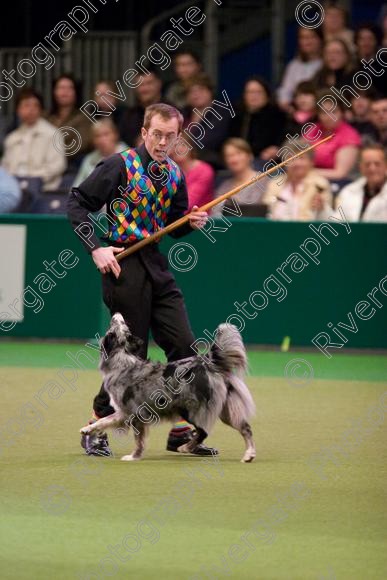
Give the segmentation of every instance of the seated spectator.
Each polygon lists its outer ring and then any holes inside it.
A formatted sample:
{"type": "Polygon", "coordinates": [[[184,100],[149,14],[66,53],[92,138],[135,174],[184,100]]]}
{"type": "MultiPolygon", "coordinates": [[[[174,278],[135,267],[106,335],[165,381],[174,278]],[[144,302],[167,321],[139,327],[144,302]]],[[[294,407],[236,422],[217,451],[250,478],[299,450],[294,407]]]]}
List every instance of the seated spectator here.
{"type": "Polygon", "coordinates": [[[317,94],[313,83],[305,81],[299,84],[296,89],[287,126],[287,133],[294,134],[300,132],[305,123],[310,122],[315,122],[317,118],[317,94]]]}
{"type": "Polygon", "coordinates": [[[128,147],[125,143],[119,140],[119,135],[117,127],[111,118],[104,118],[94,124],[92,128],[92,138],[94,147],[94,151],[88,154],[83,160],[80,168],[73,183],[73,187],[77,186],[85,180],[91,173],[97,164],[102,160],[114,154],[124,150],[128,147]]]}
{"type": "Polygon", "coordinates": [[[377,141],[377,132],[370,119],[371,111],[371,106],[375,98],[375,93],[371,90],[367,91],[359,91],[359,97],[353,96],[348,99],[351,101],[351,106],[345,113],[345,118],[350,124],[361,135],[363,144],[373,141],[377,141]]]}
{"type": "Polygon", "coordinates": [[[52,108],[47,120],[56,127],[72,127],[80,134],[81,138],[80,149],[71,156],[71,150],[72,144],[76,138],[71,132],[64,136],[64,144],[70,171],[77,167],[85,153],[91,150],[91,123],[79,109],[81,102],[81,92],[79,84],[71,74],[64,74],[54,80],[52,90],[52,108]]]}
{"type": "Polygon", "coordinates": [[[323,50],[323,66],[316,74],[313,80],[318,90],[335,87],[339,89],[346,84],[352,84],[353,72],[354,72],[352,55],[347,45],[344,41],[338,39],[327,42],[323,50]]]}
{"type": "Polygon", "coordinates": [[[143,75],[143,81],[135,89],[137,104],[127,109],[122,117],[120,124],[120,137],[131,147],[136,147],[141,141],[141,130],[143,122],[144,114],[146,107],[158,103],[162,101],[162,82],[157,69],[152,69],[149,75],[143,75]]]}
{"type": "Polygon", "coordinates": [[[251,145],[254,156],[266,161],[276,156],[279,148],[285,137],[286,114],[273,102],[271,90],[266,80],[258,76],[254,76],[247,80],[244,87],[243,98],[243,104],[236,111],[235,117],[232,119],[230,132],[231,136],[239,137],[245,140],[251,145]]]}
{"type": "Polygon", "coordinates": [[[366,23],[358,26],[355,32],[354,38],[356,50],[356,57],[360,66],[362,58],[368,61],[372,58],[375,59],[376,54],[381,45],[383,36],[380,27],[373,23],[366,23]]]}
{"type": "Polygon", "coordinates": [[[214,197],[215,173],[211,165],[197,158],[198,154],[197,148],[193,147],[186,153],[179,154],[174,147],[172,157],[183,171],[186,180],[188,195],[188,209],[191,210],[194,205],[199,207],[211,201],[214,197]]]}
{"type": "Polygon", "coordinates": [[[4,169],[5,168],[0,167],[0,214],[4,214],[9,213],[15,210],[18,206],[22,198],[22,193],[18,181],[4,169]]]}
{"type": "MultiPolygon", "coordinates": [[[[364,71],[364,66],[362,62],[364,60],[368,63],[371,59],[375,61],[375,56],[382,45],[383,34],[381,28],[372,22],[367,24],[363,24],[358,27],[355,33],[356,59],[355,66],[356,71],[364,71]]],[[[384,75],[378,76],[372,74],[372,88],[380,94],[387,96],[387,83],[384,75]]]]}
{"type": "MultiPolygon", "coordinates": [[[[230,138],[225,143],[223,147],[223,155],[226,168],[231,172],[232,176],[222,182],[216,190],[216,197],[220,196],[256,177],[257,173],[253,167],[254,157],[253,152],[248,142],[240,138],[230,138]]],[[[245,188],[231,198],[242,205],[249,204],[261,204],[262,193],[265,189],[265,184],[267,185],[268,179],[266,178],[262,181],[245,188]]],[[[213,208],[212,213],[213,216],[221,216],[224,208],[224,202],[222,202],[213,208]]]]}
{"type": "Polygon", "coordinates": [[[376,138],[377,142],[381,144],[385,147],[387,147],[387,97],[380,97],[375,100],[371,105],[370,119],[373,125],[376,130],[376,138]]]}
{"type": "Polygon", "coordinates": [[[177,53],[176,53],[173,59],[174,72],[177,79],[169,85],[165,93],[165,97],[167,101],[179,109],[183,109],[188,106],[186,95],[187,91],[187,83],[202,72],[202,65],[200,59],[193,51],[187,50],[183,50],[177,53]]]}
{"type": "MultiPolygon", "coordinates": [[[[319,146],[315,151],[314,163],[320,174],[330,180],[340,180],[350,178],[350,174],[355,168],[358,158],[358,154],[361,143],[361,138],[358,132],[347,123],[345,122],[344,117],[345,105],[338,100],[337,107],[334,112],[329,114],[320,107],[318,111],[318,122],[316,126],[316,133],[310,134],[310,137],[314,137],[321,132],[321,139],[329,135],[334,134],[333,138],[319,146]]],[[[319,96],[323,99],[326,93],[319,96]]]]}
{"type": "Polygon", "coordinates": [[[343,188],[336,199],[336,208],[341,206],[348,221],[379,222],[387,222],[387,163],[386,152],[381,145],[372,145],[363,147],[360,157],[360,171],[362,176],[352,183],[343,188]]]}
{"type": "Polygon", "coordinates": [[[221,148],[229,132],[229,114],[222,114],[220,119],[211,114],[211,121],[213,127],[211,128],[203,122],[201,115],[207,107],[211,107],[215,96],[213,83],[207,75],[203,74],[190,80],[187,87],[187,100],[189,108],[184,111],[185,120],[184,129],[192,122],[202,125],[205,135],[200,139],[204,146],[199,152],[199,158],[209,163],[216,168],[222,167],[221,148]]]}
{"type": "Polygon", "coordinates": [[[345,42],[350,52],[354,53],[354,46],[353,39],[354,35],[352,30],[348,28],[348,21],[349,19],[347,11],[344,7],[339,6],[336,2],[332,2],[324,5],[325,13],[322,28],[323,28],[324,38],[325,42],[338,39],[345,42]]]}
{"type": "Polygon", "coordinates": [[[15,101],[17,114],[20,121],[20,126],[6,137],[4,144],[4,155],[2,164],[7,171],[15,176],[27,178],[37,177],[43,181],[43,191],[52,191],[57,189],[66,166],[65,155],[57,139],[54,145],[53,140],[56,128],[42,117],[43,107],[43,101],[41,95],[31,88],[23,88],[17,96],[15,101]]]}
{"type": "Polygon", "coordinates": [[[128,107],[118,102],[118,98],[111,94],[114,93],[119,94],[119,90],[114,82],[110,80],[101,80],[95,85],[93,98],[97,103],[100,110],[109,113],[109,117],[114,121],[119,131],[121,138],[123,129],[122,126],[123,119],[127,113],[128,107]]]}
{"type": "MultiPolygon", "coordinates": [[[[279,180],[271,179],[262,201],[268,205],[270,218],[274,220],[289,221],[308,221],[325,219],[332,207],[332,197],[330,183],[316,171],[313,166],[314,152],[309,151],[289,164],[287,168],[286,178],[279,180]]],[[[300,138],[296,143],[297,149],[305,148],[309,144],[300,138]]]]}
{"type": "Polygon", "coordinates": [[[290,61],[286,67],[282,81],[277,93],[277,97],[280,107],[288,112],[291,108],[291,104],[294,97],[296,88],[302,82],[311,80],[322,66],[322,48],[323,36],[320,28],[311,29],[300,27],[298,29],[298,50],[296,56],[290,61]]]}

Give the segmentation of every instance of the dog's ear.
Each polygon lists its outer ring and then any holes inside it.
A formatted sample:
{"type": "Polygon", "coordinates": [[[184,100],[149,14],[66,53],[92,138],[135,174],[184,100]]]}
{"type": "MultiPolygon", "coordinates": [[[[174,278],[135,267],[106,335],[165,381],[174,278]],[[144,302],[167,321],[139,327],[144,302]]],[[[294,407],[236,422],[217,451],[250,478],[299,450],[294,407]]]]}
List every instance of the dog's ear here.
{"type": "Polygon", "coordinates": [[[140,353],[144,343],[144,341],[140,338],[133,335],[128,336],[128,346],[131,354],[137,355],[140,353]]]}

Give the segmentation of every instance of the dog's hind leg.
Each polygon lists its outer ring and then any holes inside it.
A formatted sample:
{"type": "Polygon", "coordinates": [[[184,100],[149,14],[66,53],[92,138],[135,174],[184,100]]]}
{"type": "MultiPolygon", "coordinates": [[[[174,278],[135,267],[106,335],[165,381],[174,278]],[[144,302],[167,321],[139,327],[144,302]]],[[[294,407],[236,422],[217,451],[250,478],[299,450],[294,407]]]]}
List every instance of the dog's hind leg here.
{"type": "Polygon", "coordinates": [[[141,422],[137,422],[132,426],[134,431],[134,435],[136,447],[135,448],[131,455],[126,455],[120,458],[123,461],[132,461],[139,460],[142,458],[145,448],[145,443],[148,430],[147,426],[141,422]]]}
{"type": "Polygon", "coordinates": [[[235,417],[228,407],[227,400],[222,410],[220,418],[224,423],[230,426],[239,431],[243,438],[245,442],[246,448],[244,455],[241,462],[252,462],[256,456],[256,452],[255,445],[253,438],[252,430],[250,424],[246,420],[235,417]]]}
{"type": "Polygon", "coordinates": [[[256,451],[251,427],[248,422],[244,421],[241,426],[239,430],[241,434],[245,441],[246,446],[246,450],[244,455],[241,461],[244,462],[252,462],[256,456],[256,451]]]}
{"type": "Polygon", "coordinates": [[[107,428],[112,428],[116,426],[121,424],[123,420],[122,413],[116,412],[105,417],[101,418],[94,422],[81,428],[80,432],[83,434],[89,434],[100,431],[102,432],[107,428]]]}

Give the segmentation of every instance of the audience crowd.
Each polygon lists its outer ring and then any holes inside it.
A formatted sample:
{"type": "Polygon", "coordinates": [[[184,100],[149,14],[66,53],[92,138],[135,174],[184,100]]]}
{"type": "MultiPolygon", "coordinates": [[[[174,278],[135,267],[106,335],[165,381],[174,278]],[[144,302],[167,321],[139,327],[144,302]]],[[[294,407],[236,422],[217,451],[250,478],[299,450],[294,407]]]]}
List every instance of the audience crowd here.
{"type": "Polygon", "coordinates": [[[0,213],[23,211],[47,213],[64,213],[67,193],[72,185],[78,185],[90,174],[97,163],[113,154],[140,144],[143,115],[147,106],[162,101],[178,106],[185,118],[183,130],[201,126],[203,134],[200,143],[189,142],[184,132],[186,147],[173,149],[171,154],[186,176],[190,207],[199,206],[252,179],[261,171],[283,160],[282,152],[289,144],[289,135],[293,136],[292,149],[296,152],[329,135],[335,136],[309,154],[302,156],[281,171],[246,188],[232,199],[213,208],[213,217],[232,214],[265,217],[275,220],[319,220],[335,214],[340,206],[349,221],[387,221],[387,73],[372,76],[372,85],[361,90],[352,84],[360,73],[381,48],[387,47],[387,16],[379,25],[365,22],[352,31],[346,11],[335,3],[325,7],[325,19],[322,27],[313,29],[298,28],[296,53],[286,66],[279,87],[274,87],[258,73],[247,78],[239,101],[233,104],[235,114],[232,118],[212,106],[219,93],[199,57],[189,50],[181,50],[174,55],[174,80],[166,85],[157,69],[152,69],[136,89],[136,105],[128,107],[118,100],[115,81],[101,78],[90,97],[98,103],[99,119],[94,124],[80,110],[82,94],[80,83],[70,74],[63,74],[53,82],[50,110],[36,89],[23,87],[15,99],[16,116],[10,120],[0,115],[0,213]],[[74,133],[63,130],[63,139],[55,138],[60,127],[73,127],[81,137],[79,145],[71,154],[74,133]]]}

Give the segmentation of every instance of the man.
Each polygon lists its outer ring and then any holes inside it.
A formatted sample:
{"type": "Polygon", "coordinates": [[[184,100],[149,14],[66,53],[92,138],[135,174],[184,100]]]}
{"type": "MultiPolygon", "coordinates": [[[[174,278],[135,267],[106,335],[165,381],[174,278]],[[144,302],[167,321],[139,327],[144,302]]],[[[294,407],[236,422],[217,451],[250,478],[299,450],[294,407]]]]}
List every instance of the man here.
{"type": "Polygon", "coordinates": [[[162,86],[162,82],[157,70],[151,70],[149,74],[143,76],[141,83],[135,89],[137,104],[125,111],[120,120],[120,134],[122,139],[132,147],[135,147],[141,136],[141,129],[145,111],[148,106],[161,102],[162,86]]]}
{"type": "Polygon", "coordinates": [[[387,222],[387,165],[386,152],[380,144],[364,146],[361,152],[360,159],[360,169],[362,177],[342,189],[337,198],[336,203],[336,207],[341,206],[348,221],[377,222],[387,222]]]}
{"type": "MultiPolygon", "coordinates": [[[[123,250],[125,245],[135,243],[183,216],[189,206],[184,177],[177,164],[168,157],[167,152],[177,140],[184,120],[178,110],[166,104],[158,103],[147,108],[141,133],[144,143],[136,149],[129,149],[100,162],[90,176],[69,194],[68,212],[71,223],[102,275],[103,298],[111,313],[121,312],[133,333],[144,341],[141,357],[146,358],[150,329],[157,344],[164,350],[168,361],[174,361],[194,355],[191,346],[195,340],[190,327],[181,291],[177,288],[173,275],[169,272],[167,259],[159,252],[157,243],[150,244],[126,258],[119,264],[116,259],[116,254],[123,250]],[[95,234],[90,214],[99,210],[106,204],[108,225],[108,247],[103,247],[95,234]]],[[[175,452],[192,437],[192,430],[185,421],[180,421],[169,434],[167,449],[175,452]]],[[[106,434],[100,436],[86,436],[82,442],[88,455],[111,455],[106,434]]],[[[208,217],[206,212],[200,212],[196,206],[188,224],[174,231],[175,238],[205,225],[208,217]]],[[[102,386],[94,401],[94,418],[104,417],[114,412],[109,403],[109,397],[102,386]]],[[[199,444],[192,454],[199,455],[208,455],[218,452],[199,444]]]]}
{"type": "Polygon", "coordinates": [[[7,171],[17,177],[38,177],[42,179],[44,192],[57,190],[66,167],[65,155],[59,142],[53,145],[53,138],[56,131],[55,127],[43,118],[43,101],[41,95],[31,88],[24,88],[19,93],[16,99],[16,112],[21,124],[18,128],[10,133],[6,138],[4,144],[4,155],[2,164],[7,171]]]}
{"type": "Polygon", "coordinates": [[[381,144],[385,147],[387,147],[387,97],[380,97],[371,104],[370,119],[377,132],[377,142],[381,144]]]}

